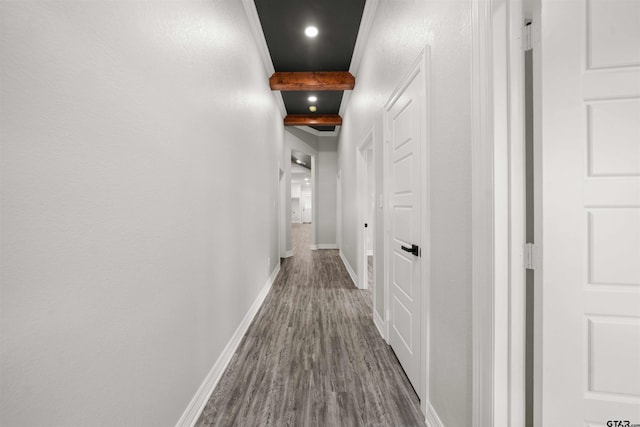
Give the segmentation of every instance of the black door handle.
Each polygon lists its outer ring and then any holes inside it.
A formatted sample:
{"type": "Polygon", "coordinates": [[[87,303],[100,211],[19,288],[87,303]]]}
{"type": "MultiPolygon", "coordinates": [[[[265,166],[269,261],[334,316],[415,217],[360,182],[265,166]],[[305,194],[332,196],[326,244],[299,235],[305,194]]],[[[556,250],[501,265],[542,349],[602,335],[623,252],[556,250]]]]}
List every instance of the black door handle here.
{"type": "Polygon", "coordinates": [[[413,244],[412,243],[411,248],[401,245],[401,249],[404,251],[412,253],[415,256],[420,256],[420,250],[419,246],[413,244]]]}

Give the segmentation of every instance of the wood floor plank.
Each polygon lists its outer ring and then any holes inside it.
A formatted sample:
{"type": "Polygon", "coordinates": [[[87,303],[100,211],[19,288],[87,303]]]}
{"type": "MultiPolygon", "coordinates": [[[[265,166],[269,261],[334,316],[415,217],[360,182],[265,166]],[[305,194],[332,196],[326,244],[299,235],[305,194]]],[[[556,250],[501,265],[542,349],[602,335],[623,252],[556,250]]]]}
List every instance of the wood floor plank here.
{"type": "Polygon", "coordinates": [[[381,337],[373,323],[371,293],[355,288],[336,250],[310,251],[310,224],[294,225],[292,231],[295,256],[285,260],[273,287],[243,339],[196,425],[200,427],[213,426],[425,426],[417,397],[391,350],[381,337]]]}

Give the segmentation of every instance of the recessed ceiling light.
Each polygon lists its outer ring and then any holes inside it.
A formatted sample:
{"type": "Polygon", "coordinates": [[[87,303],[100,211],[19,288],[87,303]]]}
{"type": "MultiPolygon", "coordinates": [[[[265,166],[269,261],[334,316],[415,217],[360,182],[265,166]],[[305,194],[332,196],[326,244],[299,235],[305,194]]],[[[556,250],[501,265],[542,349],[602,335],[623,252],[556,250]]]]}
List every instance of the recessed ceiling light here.
{"type": "Polygon", "coordinates": [[[310,185],[310,183],[308,182],[306,182],[306,185],[310,185]]]}
{"type": "Polygon", "coordinates": [[[310,96],[308,99],[308,101],[312,102],[316,102],[317,101],[317,97],[315,96],[310,96]]]}
{"type": "Polygon", "coordinates": [[[310,26],[305,29],[305,35],[308,37],[312,38],[317,36],[318,34],[318,30],[317,28],[313,26],[310,26]]]}
{"type": "Polygon", "coordinates": [[[314,105],[310,106],[309,105],[309,109],[311,112],[315,112],[317,111],[317,107],[314,105]]]}

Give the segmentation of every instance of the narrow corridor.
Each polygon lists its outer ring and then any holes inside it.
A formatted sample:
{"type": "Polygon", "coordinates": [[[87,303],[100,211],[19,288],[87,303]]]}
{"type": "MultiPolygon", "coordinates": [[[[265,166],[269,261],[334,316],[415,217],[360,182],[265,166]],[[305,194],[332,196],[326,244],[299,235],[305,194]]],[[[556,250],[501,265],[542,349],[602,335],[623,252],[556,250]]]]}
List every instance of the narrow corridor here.
{"type": "Polygon", "coordinates": [[[372,321],[371,293],[354,288],[336,250],[310,251],[311,225],[294,225],[292,229],[295,256],[285,260],[278,278],[198,421],[197,426],[361,426],[424,426],[417,398],[391,350],[380,336],[372,321]]]}

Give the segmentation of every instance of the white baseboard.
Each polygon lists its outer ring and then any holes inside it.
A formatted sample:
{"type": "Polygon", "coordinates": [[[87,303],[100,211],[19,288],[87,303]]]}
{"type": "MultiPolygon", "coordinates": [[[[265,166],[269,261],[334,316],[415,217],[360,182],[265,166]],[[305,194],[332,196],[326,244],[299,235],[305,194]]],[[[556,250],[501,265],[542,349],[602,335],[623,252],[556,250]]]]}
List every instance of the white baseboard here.
{"type": "Polygon", "coordinates": [[[288,258],[293,256],[294,254],[293,250],[289,251],[287,251],[284,257],[284,258],[288,258]]]}
{"type": "Polygon", "coordinates": [[[175,427],[190,427],[194,426],[213,392],[216,386],[236,351],[242,339],[269,292],[280,270],[279,262],[265,285],[248,311],[240,324],[191,401],[179,420],[175,427]]]}
{"type": "Polygon", "coordinates": [[[444,427],[444,425],[433,407],[430,402],[426,402],[427,404],[427,411],[426,415],[425,420],[427,427],[444,427]]]}
{"type": "Polygon", "coordinates": [[[349,263],[344,255],[342,251],[341,252],[340,250],[339,255],[352,281],[357,288],[358,288],[358,283],[357,276],[349,263]]]}
{"type": "Polygon", "coordinates": [[[373,313],[373,317],[374,323],[378,331],[382,337],[386,341],[385,333],[384,332],[385,328],[384,327],[384,321],[377,311],[374,309],[373,313]]]}
{"type": "Polygon", "coordinates": [[[312,250],[333,250],[338,249],[337,245],[335,244],[318,244],[316,245],[312,245],[312,250]]]}
{"type": "Polygon", "coordinates": [[[367,256],[373,256],[374,254],[373,250],[368,250],[367,252],[367,256]]]}

